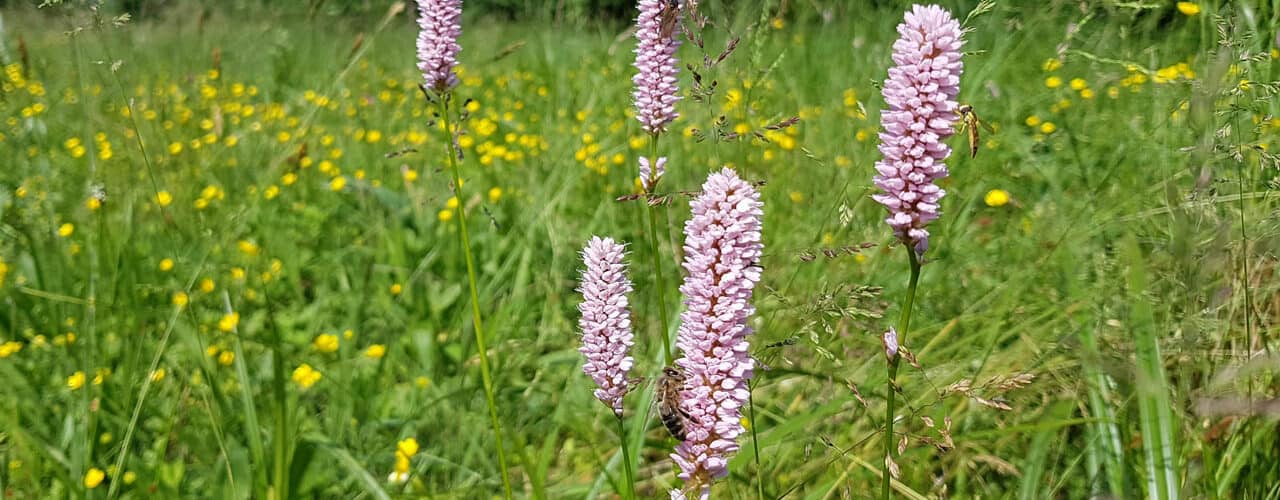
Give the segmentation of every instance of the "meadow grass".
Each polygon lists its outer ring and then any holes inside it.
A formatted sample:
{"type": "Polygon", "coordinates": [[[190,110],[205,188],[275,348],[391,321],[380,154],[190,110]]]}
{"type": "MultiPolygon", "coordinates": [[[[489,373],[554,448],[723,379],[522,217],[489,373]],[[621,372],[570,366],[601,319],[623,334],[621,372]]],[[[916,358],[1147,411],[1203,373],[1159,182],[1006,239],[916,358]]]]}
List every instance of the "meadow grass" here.
{"type": "MultiPolygon", "coordinates": [[[[19,497],[264,497],[269,489],[296,497],[491,497],[503,490],[470,315],[465,257],[457,248],[459,209],[467,212],[497,409],[516,495],[537,498],[611,497],[623,473],[613,417],[598,406],[576,350],[578,249],[594,233],[633,245],[638,371],[655,375],[663,361],[643,202],[613,200],[636,191],[636,160],[650,145],[630,113],[631,39],[607,21],[572,27],[466,18],[462,41],[463,199],[453,201],[438,121],[417,87],[410,16],[339,18],[268,10],[187,16],[175,10],[156,20],[93,28],[85,11],[7,9],[0,151],[9,162],[0,181],[0,488],[19,497]],[[398,447],[415,438],[408,480],[390,482],[398,447]],[[31,65],[24,70],[13,41],[22,36],[31,65]]],[[[1101,5],[1086,14],[1067,1],[1002,6],[969,22],[961,98],[995,128],[974,160],[956,135],[942,218],[936,222],[904,346],[919,363],[902,363],[897,428],[906,438],[893,491],[905,497],[1245,497],[1280,497],[1274,399],[1277,228],[1275,148],[1280,146],[1276,4],[1201,3],[1201,13],[1101,5]]],[[[697,189],[710,170],[727,164],[764,185],[764,278],[756,294],[753,353],[765,366],[752,382],[749,436],[713,497],[851,498],[869,496],[880,481],[886,383],[881,338],[906,294],[909,269],[870,195],[883,80],[900,8],[836,9],[831,20],[798,5],[781,17],[713,8],[707,49],[713,59],[730,36],[743,36],[741,47],[703,77],[718,84],[707,99],[686,98],[661,151],[671,159],[659,192],[697,189]],[[724,133],[760,131],[764,139],[724,140],[715,131],[722,115],[724,133]],[[794,116],[800,123],[777,131],[763,128],[794,116]]],[[[654,497],[679,484],[668,458],[673,442],[648,415],[651,387],[628,398],[638,496],[654,497]]],[[[657,207],[661,266],[675,270],[688,198],[673,193],[671,206],[657,207]]],[[[675,312],[678,280],[667,274],[667,306],[675,312]]],[[[681,57],[698,65],[702,55],[687,43],[681,57]]],[[[946,2],[962,20],[973,3],[946,2]]]]}

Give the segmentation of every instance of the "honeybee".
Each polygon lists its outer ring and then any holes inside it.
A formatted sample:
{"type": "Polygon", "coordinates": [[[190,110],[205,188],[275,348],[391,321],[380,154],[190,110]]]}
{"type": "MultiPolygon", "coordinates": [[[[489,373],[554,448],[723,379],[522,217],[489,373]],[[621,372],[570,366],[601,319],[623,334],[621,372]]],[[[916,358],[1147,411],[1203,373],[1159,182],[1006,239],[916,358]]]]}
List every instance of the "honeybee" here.
{"type": "Polygon", "coordinates": [[[660,33],[662,38],[670,38],[675,29],[678,24],[680,5],[680,0],[665,0],[659,13],[660,17],[660,33]]]}
{"type": "Polygon", "coordinates": [[[995,134],[994,129],[988,124],[981,121],[971,105],[965,104],[958,107],[958,111],[961,115],[962,119],[961,131],[967,131],[971,159],[976,158],[977,153],[980,141],[980,135],[979,128],[985,128],[989,133],[995,134]]]}
{"type": "Polygon", "coordinates": [[[686,437],[685,430],[685,421],[691,417],[681,406],[679,392],[684,387],[685,379],[684,374],[672,367],[665,367],[657,382],[658,386],[656,395],[659,413],[663,423],[671,435],[679,441],[684,441],[686,437]]]}

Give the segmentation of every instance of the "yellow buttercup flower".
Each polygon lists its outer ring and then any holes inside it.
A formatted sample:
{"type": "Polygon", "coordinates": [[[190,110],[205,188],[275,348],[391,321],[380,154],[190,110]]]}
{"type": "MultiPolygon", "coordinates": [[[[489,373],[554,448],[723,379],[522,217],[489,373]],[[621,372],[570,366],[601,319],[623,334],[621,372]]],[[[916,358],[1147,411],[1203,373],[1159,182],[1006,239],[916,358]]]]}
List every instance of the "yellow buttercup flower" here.
{"type": "Polygon", "coordinates": [[[226,332],[232,332],[237,326],[241,316],[236,312],[226,313],[219,321],[218,326],[219,330],[226,332]]]}
{"type": "Polygon", "coordinates": [[[82,371],[77,371],[67,378],[66,385],[71,390],[77,390],[83,387],[86,381],[86,374],[82,371]]]}
{"type": "Polygon", "coordinates": [[[985,194],[984,201],[989,207],[998,207],[1003,206],[1010,201],[1010,196],[1007,191],[1000,189],[992,189],[985,194]]]}
{"type": "Polygon", "coordinates": [[[318,336],[313,340],[313,347],[318,351],[324,353],[331,353],[336,352],[339,348],[339,338],[335,335],[326,333],[318,336]]]}
{"type": "Polygon", "coordinates": [[[84,476],[83,483],[86,488],[93,489],[97,487],[102,483],[106,476],[105,472],[95,467],[89,469],[84,476]]]}
{"type": "Polygon", "coordinates": [[[64,223],[58,228],[58,232],[59,236],[63,237],[67,237],[71,236],[74,232],[75,228],[73,224],[69,223],[64,223]]]}
{"type": "Polygon", "coordinates": [[[1182,1],[1176,4],[1178,11],[1187,16],[1193,16],[1199,14],[1201,10],[1200,6],[1193,2],[1182,1]]]}
{"type": "Polygon", "coordinates": [[[368,347],[365,352],[365,356],[372,359],[381,359],[385,355],[386,349],[385,345],[379,344],[373,344],[368,347]]]}
{"type": "Polygon", "coordinates": [[[294,370],[291,379],[304,390],[308,389],[315,385],[318,381],[322,379],[322,374],[318,371],[312,368],[309,364],[303,363],[294,370]]]}

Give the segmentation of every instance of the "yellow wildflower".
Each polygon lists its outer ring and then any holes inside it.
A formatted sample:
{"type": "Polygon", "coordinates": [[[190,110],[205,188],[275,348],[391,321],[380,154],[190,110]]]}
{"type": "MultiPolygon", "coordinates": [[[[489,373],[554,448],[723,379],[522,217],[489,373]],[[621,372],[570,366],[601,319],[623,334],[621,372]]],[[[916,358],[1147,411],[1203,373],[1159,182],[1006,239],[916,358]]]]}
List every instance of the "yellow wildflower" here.
{"type": "Polygon", "coordinates": [[[339,338],[335,335],[326,333],[318,336],[313,340],[313,347],[318,351],[324,353],[331,353],[336,352],[339,348],[339,338]]]}
{"type": "Polygon", "coordinates": [[[219,320],[218,325],[219,330],[226,332],[231,332],[237,327],[240,319],[239,313],[235,312],[231,312],[226,314],[219,320]]]}
{"type": "Polygon", "coordinates": [[[1007,191],[1000,189],[992,189],[985,194],[984,201],[989,207],[998,207],[1003,206],[1009,202],[1010,196],[1007,191]]]}
{"type": "Polygon", "coordinates": [[[77,390],[83,387],[86,381],[86,374],[82,371],[77,371],[67,378],[66,385],[71,390],[77,390]]]}
{"type": "Polygon", "coordinates": [[[85,475],[83,481],[84,486],[89,489],[93,489],[97,487],[102,483],[106,476],[105,472],[100,469],[93,467],[88,470],[85,475]]]}
{"type": "Polygon", "coordinates": [[[312,368],[309,364],[303,363],[294,370],[291,379],[304,390],[308,389],[315,385],[318,381],[322,379],[322,373],[312,368]]]}

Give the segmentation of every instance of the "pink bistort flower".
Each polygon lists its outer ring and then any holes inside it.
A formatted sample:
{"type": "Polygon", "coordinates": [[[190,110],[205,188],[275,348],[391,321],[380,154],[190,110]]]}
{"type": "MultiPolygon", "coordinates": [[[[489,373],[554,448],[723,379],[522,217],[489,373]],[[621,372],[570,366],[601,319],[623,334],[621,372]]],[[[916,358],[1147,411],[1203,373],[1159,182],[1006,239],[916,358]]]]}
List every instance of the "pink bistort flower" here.
{"type": "Polygon", "coordinates": [[[677,34],[679,30],[670,20],[675,19],[678,0],[639,0],[636,35],[638,41],[634,66],[639,71],[633,78],[635,89],[633,94],[637,118],[646,132],[656,135],[666,130],[666,126],[678,116],[674,107],[679,98],[677,85],[679,68],[675,55],[680,43],[677,34]]]}
{"type": "Polygon", "coordinates": [[[442,93],[447,91],[458,85],[458,78],[452,69],[458,64],[457,56],[461,49],[457,41],[461,33],[462,0],[417,0],[419,11],[418,23],[420,30],[417,40],[418,67],[424,77],[426,89],[442,93]]]}
{"type": "Polygon", "coordinates": [[[629,351],[633,343],[627,294],[632,291],[632,285],[625,275],[626,265],[623,261],[625,247],[610,238],[592,237],[582,252],[585,268],[582,272],[580,290],[584,301],[577,307],[582,315],[579,323],[582,334],[582,345],[579,350],[586,359],[583,370],[599,386],[594,395],[612,409],[619,418],[623,415],[623,397],[628,391],[628,374],[633,364],[629,351]]]}
{"type": "Polygon", "coordinates": [[[686,386],[681,392],[681,403],[689,418],[685,423],[686,439],[676,447],[672,458],[679,465],[686,489],[701,489],[701,496],[706,496],[712,482],[727,475],[727,461],[739,448],[737,438],[743,431],[740,409],[749,399],[747,382],[753,375],[753,361],[749,354],[747,336],[753,332],[746,320],[755,311],[750,301],[755,284],[760,280],[762,205],[758,191],[729,168],[710,175],[702,187],[702,193],[691,202],[693,217],[685,224],[684,267],[687,275],[681,287],[686,310],[682,313],[677,342],[683,356],[674,363],[685,376],[686,386]]]}
{"type": "Polygon", "coordinates": [[[890,215],[886,220],[899,240],[922,255],[928,248],[928,224],[939,217],[939,201],[946,194],[934,182],[949,175],[944,162],[952,150],[943,141],[953,134],[958,105],[956,101],[962,69],[960,48],[963,42],[960,25],[947,11],[935,5],[923,6],[915,5],[897,29],[901,37],[893,44],[894,67],[890,68],[882,92],[888,108],[882,112],[881,152],[884,158],[876,164],[875,185],[884,191],[872,197],[889,210],[890,215]]]}

